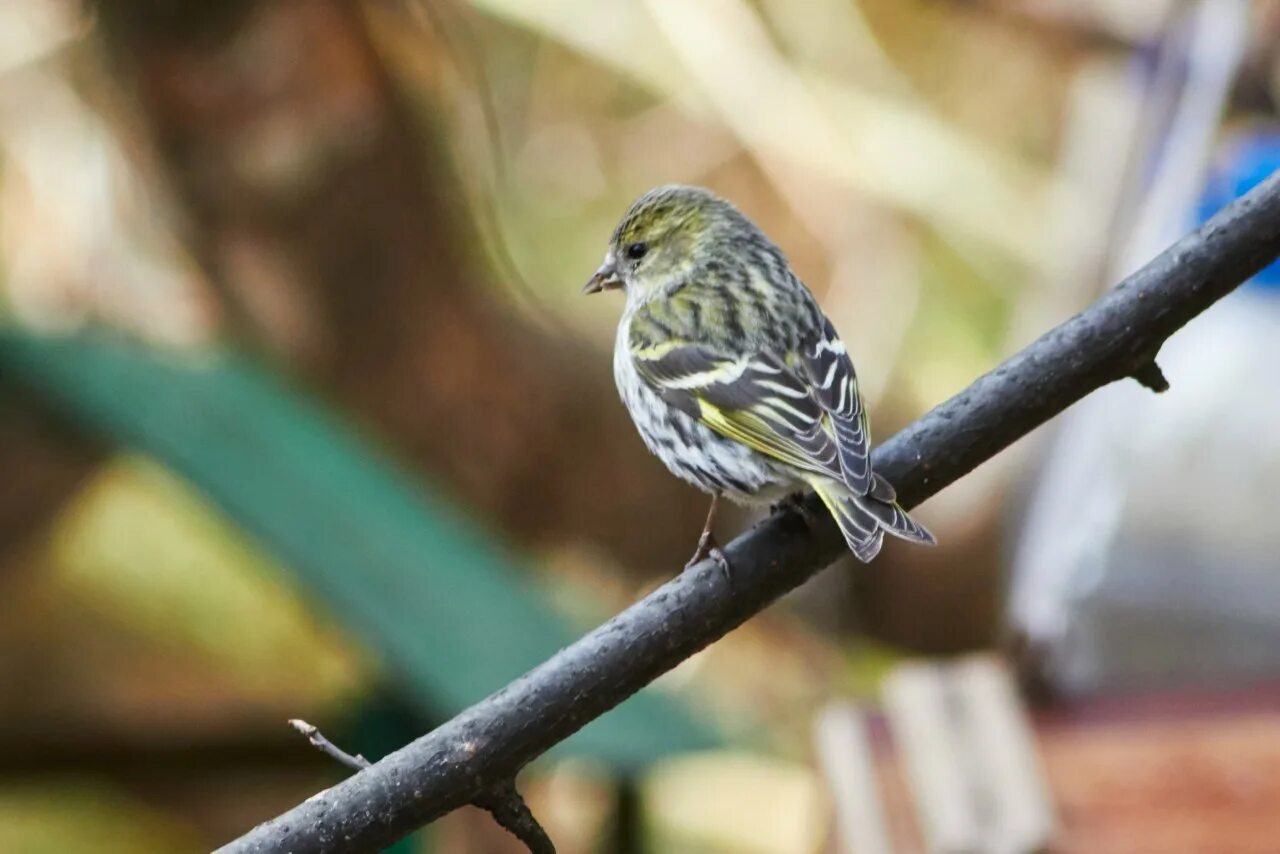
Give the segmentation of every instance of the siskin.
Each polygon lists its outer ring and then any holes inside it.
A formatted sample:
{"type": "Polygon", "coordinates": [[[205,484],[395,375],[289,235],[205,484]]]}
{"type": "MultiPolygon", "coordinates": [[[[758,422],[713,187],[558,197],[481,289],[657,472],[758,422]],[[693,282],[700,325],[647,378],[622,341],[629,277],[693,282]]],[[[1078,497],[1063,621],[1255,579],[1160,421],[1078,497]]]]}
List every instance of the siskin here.
{"type": "Polygon", "coordinates": [[[809,487],[816,492],[836,521],[854,555],[865,563],[879,553],[885,532],[917,543],[934,544],[934,537],[898,506],[892,485],[871,470],[868,421],[847,349],[807,288],[791,270],[782,252],[734,205],[699,187],[669,186],[653,189],[634,202],[614,231],[603,263],[584,288],[584,294],[622,288],[627,299],[615,343],[614,372],[619,392],[647,447],[677,476],[713,495],[706,523],[690,565],[711,555],[726,573],[729,565],[710,534],[720,496],[741,503],[770,503],[809,487]]]}

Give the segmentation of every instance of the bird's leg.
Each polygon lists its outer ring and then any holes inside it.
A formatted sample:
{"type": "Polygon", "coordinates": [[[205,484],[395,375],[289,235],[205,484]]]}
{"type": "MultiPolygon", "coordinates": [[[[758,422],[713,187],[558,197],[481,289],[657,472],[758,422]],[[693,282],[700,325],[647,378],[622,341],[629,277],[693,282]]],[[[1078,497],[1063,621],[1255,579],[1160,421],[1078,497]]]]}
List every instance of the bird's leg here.
{"type": "Polygon", "coordinates": [[[698,541],[697,549],[691,558],[686,564],[686,568],[691,567],[708,557],[712,558],[716,563],[725,579],[729,581],[730,573],[730,565],[727,558],[714,539],[712,528],[717,514],[719,495],[714,493],[711,502],[703,529],[698,541]]]}

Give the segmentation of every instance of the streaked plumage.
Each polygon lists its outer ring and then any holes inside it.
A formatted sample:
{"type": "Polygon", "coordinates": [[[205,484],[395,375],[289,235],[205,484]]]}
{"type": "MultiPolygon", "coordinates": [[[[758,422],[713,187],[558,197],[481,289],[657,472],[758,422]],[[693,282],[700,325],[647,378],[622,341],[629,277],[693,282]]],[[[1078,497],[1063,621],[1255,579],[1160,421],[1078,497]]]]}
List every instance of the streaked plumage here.
{"type": "Polygon", "coordinates": [[[712,494],[744,503],[770,502],[808,487],[815,490],[836,519],[856,557],[868,562],[880,549],[885,531],[915,542],[932,543],[934,538],[897,506],[891,486],[871,471],[869,430],[853,367],[841,340],[804,284],[793,274],[780,250],[733,205],[698,187],[669,186],[652,190],[633,203],[613,234],[605,261],[587,287],[588,292],[622,287],[627,298],[615,345],[614,372],[620,394],[648,448],[676,475],[712,494]]]}

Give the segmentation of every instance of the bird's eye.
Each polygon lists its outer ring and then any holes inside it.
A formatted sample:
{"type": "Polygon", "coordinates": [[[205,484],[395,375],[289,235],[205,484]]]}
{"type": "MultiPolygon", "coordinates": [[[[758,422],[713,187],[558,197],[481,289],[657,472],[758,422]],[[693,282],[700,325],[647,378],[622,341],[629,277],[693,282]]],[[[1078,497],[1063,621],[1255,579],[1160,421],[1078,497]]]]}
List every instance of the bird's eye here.
{"type": "Polygon", "coordinates": [[[633,242],[625,247],[625,254],[628,259],[633,260],[639,260],[648,252],[648,244],[644,242],[633,242]]]}

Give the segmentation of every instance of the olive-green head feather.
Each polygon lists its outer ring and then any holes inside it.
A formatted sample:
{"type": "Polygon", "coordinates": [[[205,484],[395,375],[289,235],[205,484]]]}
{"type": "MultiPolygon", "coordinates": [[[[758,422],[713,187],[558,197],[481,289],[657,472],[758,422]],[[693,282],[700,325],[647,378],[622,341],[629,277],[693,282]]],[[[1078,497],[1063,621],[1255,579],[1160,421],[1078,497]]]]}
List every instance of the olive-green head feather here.
{"type": "Polygon", "coordinates": [[[697,275],[701,268],[718,258],[731,257],[736,243],[767,241],[755,226],[735,206],[703,188],[669,184],[647,192],[632,204],[614,231],[603,263],[584,290],[589,293],[616,288],[625,288],[629,304],[639,304],[669,291],[697,275]]]}

